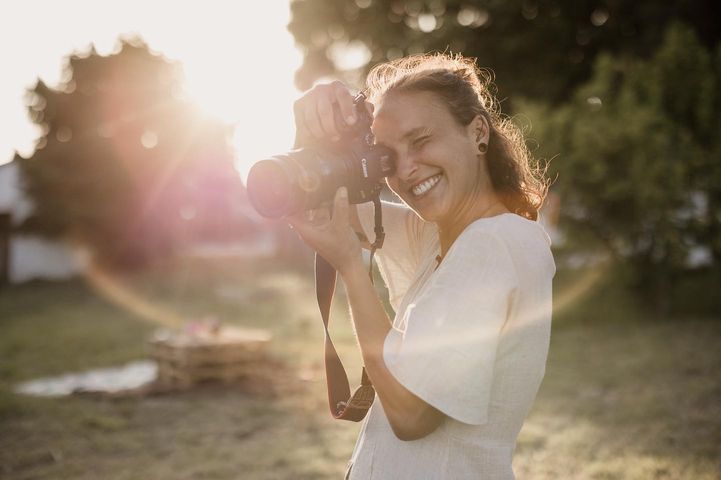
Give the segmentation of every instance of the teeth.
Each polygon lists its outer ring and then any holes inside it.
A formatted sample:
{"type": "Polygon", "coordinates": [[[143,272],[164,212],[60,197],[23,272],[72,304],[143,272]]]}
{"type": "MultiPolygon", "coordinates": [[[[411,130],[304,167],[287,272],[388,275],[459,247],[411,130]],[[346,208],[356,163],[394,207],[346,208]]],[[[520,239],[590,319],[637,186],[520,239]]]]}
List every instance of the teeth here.
{"type": "Polygon", "coordinates": [[[415,196],[419,196],[425,193],[438,183],[441,178],[441,173],[428,179],[418,185],[414,186],[412,189],[412,191],[415,196]]]}

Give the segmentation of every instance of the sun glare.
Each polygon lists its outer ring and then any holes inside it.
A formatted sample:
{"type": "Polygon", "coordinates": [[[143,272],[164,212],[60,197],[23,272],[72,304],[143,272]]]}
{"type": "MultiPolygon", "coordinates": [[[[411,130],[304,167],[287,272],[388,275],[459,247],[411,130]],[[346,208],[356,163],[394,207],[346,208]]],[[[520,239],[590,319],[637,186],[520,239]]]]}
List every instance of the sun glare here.
{"type": "Polygon", "coordinates": [[[225,68],[217,68],[219,60],[203,54],[185,53],[181,59],[185,67],[186,88],[191,98],[195,100],[205,112],[226,123],[234,125],[235,131],[233,142],[236,150],[238,170],[244,179],[251,165],[260,158],[288,150],[292,144],[294,132],[292,116],[292,104],[299,93],[293,86],[294,71],[300,66],[301,54],[293,47],[292,40],[285,30],[282,23],[278,21],[278,33],[274,35],[255,34],[250,37],[263,38],[263,49],[253,45],[252,38],[241,47],[237,41],[228,40],[218,47],[224,57],[220,62],[225,68]]]}
{"type": "MultiPolygon", "coordinates": [[[[10,160],[15,149],[29,156],[39,133],[27,118],[23,97],[25,89],[33,86],[38,76],[52,87],[60,83],[63,58],[73,52],[87,52],[91,43],[99,54],[108,54],[116,50],[119,37],[140,37],[156,52],[182,63],[186,80],[186,93],[208,114],[236,127],[234,142],[237,167],[243,179],[252,164],[260,158],[289,149],[293,139],[292,102],[299,94],[293,84],[294,73],[302,59],[286,27],[290,15],[288,1],[256,2],[252,3],[224,1],[210,3],[130,0],[110,3],[79,0],[41,4],[31,0],[17,3],[9,13],[8,29],[3,29],[0,50],[8,60],[9,72],[0,82],[3,104],[12,106],[0,114],[0,127],[10,134],[0,140],[0,164],[10,160]]],[[[153,138],[149,135],[142,141],[146,148],[152,148],[153,138]]]]}

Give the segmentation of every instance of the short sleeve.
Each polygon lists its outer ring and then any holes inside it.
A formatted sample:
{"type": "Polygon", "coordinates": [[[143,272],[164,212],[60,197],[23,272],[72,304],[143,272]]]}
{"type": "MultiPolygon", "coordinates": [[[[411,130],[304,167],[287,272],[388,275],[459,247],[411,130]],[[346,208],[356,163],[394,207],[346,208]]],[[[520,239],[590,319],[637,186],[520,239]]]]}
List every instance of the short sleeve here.
{"type": "MultiPolygon", "coordinates": [[[[437,230],[434,224],[424,222],[409,208],[401,204],[382,201],[382,219],[385,235],[384,243],[381,249],[377,250],[376,257],[381,274],[389,291],[389,301],[396,312],[401,301],[408,289],[424,253],[437,237],[437,230]]],[[[372,242],[375,238],[374,227],[374,207],[371,202],[357,205],[360,222],[367,238],[372,242]]]]}
{"type": "Polygon", "coordinates": [[[496,234],[481,230],[466,231],[456,240],[443,261],[416,299],[408,304],[400,324],[405,330],[392,328],[386,338],[384,346],[384,360],[389,370],[402,385],[428,403],[452,418],[464,423],[478,425],[486,423],[496,354],[502,328],[507,318],[518,283],[513,262],[506,246],[496,234]]]}

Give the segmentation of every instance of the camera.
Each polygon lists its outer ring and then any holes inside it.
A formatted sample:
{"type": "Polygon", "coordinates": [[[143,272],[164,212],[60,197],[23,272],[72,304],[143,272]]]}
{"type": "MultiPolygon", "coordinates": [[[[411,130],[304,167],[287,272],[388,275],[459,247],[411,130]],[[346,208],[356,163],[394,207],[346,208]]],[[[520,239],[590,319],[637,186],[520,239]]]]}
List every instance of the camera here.
{"type": "Polygon", "coordinates": [[[334,104],[334,113],[337,126],[341,127],[340,140],[298,149],[262,160],[253,165],[247,177],[247,191],[251,204],[264,217],[279,218],[303,211],[313,209],[332,201],[338,188],[345,186],[348,191],[349,203],[356,204],[371,201],[378,196],[382,188],[382,180],[396,170],[393,153],[389,148],[375,144],[375,139],[371,131],[372,117],[366,108],[364,93],[359,93],[354,100],[356,123],[348,127],[341,117],[339,107],[334,104]]]}

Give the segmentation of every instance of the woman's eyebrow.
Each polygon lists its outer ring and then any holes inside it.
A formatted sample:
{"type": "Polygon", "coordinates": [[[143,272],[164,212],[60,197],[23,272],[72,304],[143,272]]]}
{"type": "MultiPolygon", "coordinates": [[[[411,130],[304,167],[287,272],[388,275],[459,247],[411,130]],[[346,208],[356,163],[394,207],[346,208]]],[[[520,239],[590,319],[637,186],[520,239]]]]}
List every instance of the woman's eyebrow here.
{"type": "Polygon", "coordinates": [[[406,140],[410,138],[414,137],[422,133],[425,134],[429,134],[431,130],[430,128],[426,127],[417,127],[410,130],[404,134],[401,138],[402,140],[406,140]]]}

